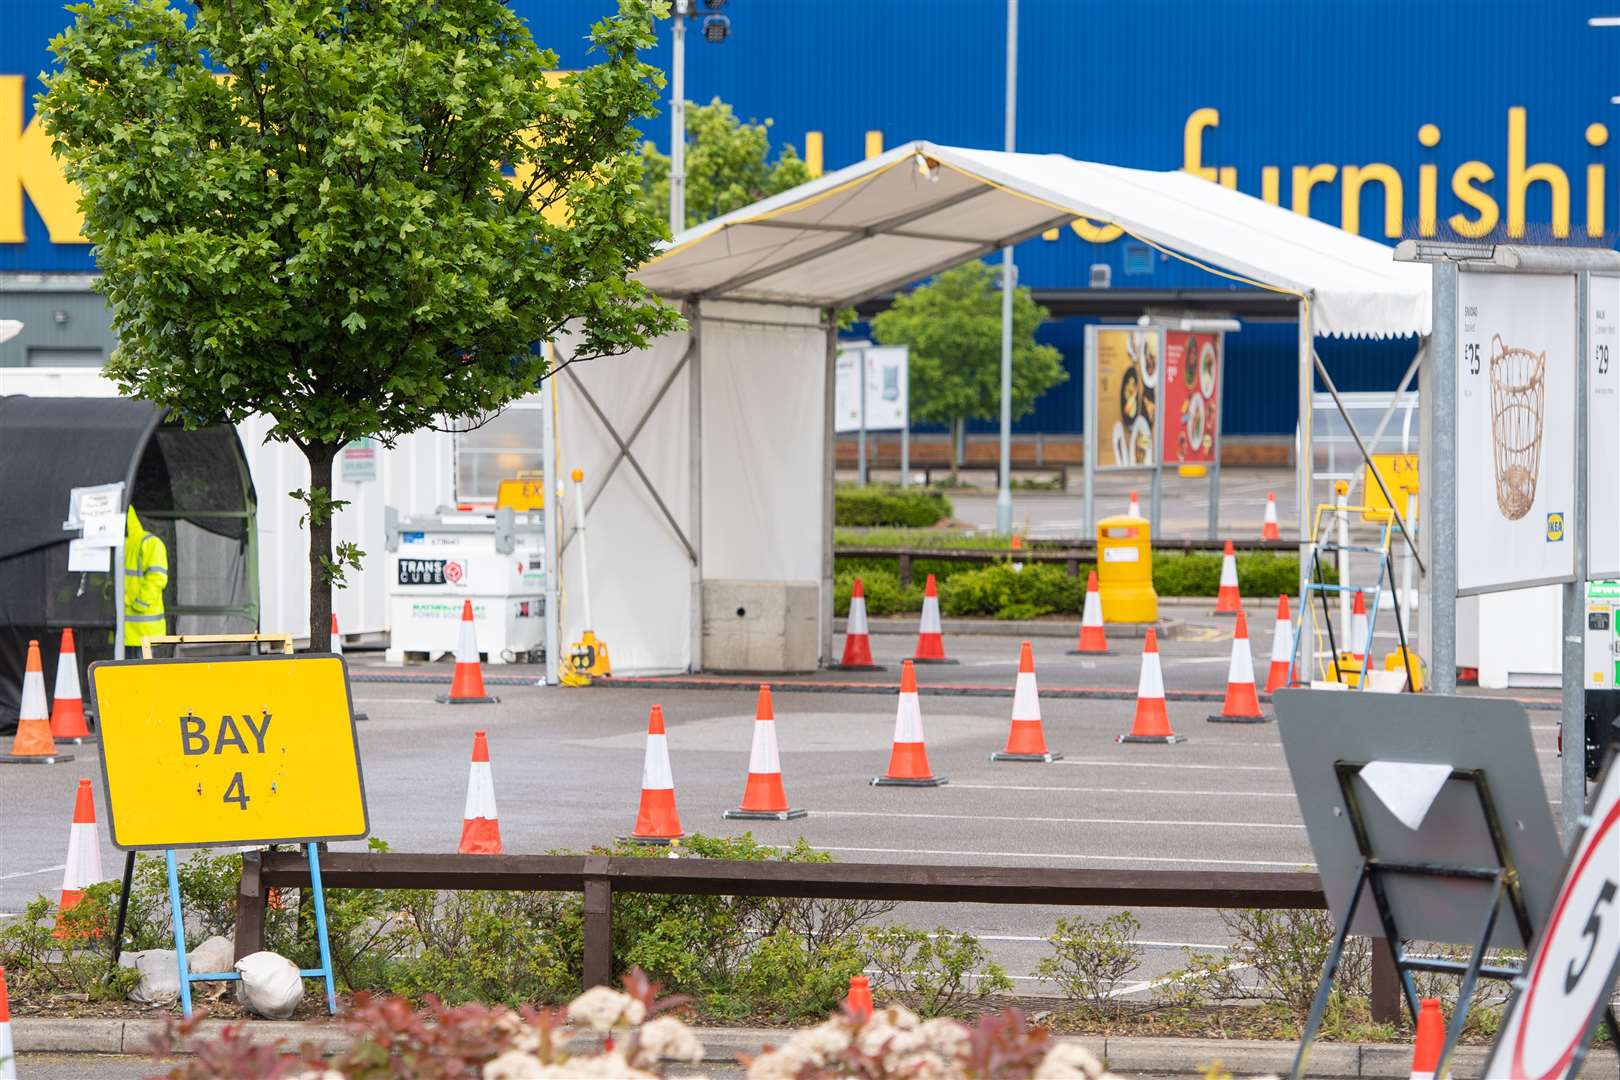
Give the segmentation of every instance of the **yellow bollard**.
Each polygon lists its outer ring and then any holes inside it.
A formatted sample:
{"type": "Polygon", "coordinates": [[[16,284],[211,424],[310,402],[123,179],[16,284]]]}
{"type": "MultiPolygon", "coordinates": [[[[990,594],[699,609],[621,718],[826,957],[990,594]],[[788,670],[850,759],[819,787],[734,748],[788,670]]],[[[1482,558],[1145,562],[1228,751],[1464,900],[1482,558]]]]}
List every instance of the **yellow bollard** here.
{"type": "Polygon", "coordinates": [[[1100,599],[1105,623],[1156,623],[1158,598],[1153,586],[1152,569],[1151,525],[1144,519],[1127,516],[1115,516],[1098,521],[1096,539],[1100,599]]]}

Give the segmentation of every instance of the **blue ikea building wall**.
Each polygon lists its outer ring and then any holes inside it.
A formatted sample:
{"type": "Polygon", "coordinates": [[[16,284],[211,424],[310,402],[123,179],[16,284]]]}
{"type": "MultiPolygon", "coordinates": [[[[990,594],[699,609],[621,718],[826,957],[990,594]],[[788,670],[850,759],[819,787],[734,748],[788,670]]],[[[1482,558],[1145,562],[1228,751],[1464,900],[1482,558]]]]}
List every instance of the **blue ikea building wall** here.
{"type": "MultiPolygon", "coordinates": [[[[1620,93],[1620,30],[1589,29],[1590,4],[1558,0],[1356,0],[1305,4],[1290,0],[1021,0],[1017,148],[1156,169],[1188,168],[1386,242],[1417,232],[1421,216],[1492,232],[1612,243],[1611,223],[1620,219],[1620,173],[1610,97],[1620,93]],[[1347,201],[1346,166],[1368,181],[1347,201]]],[[[687,89],[691,100],[725,99],[745,118],[773,120],[773,140],[804,150],[816,132],[827,171],[859,160],[873,135],[889,146],[915,137],[962,146],[1002,145],[1005,5],[998,0],[864,0],[835,4],[790,0],[729,0],[732,39],[717,46],[688,35],[687,89]]],[[[1225,427],[1232,434],[1291,432],[1295,418],[1294,328],[1253,324],[1230,338],[1225,427]]],[[[1119,288],[1228,287],[1230,283],[1160,257],[1126,262],[1127,239],[1095,244],[1065,229],[1056,240],[1032,239],[1017,250],[1021,282],[1039,288],[1084,288],[1092,264],[1107,263],[1119,288]]],[[[0,47],[0,78],[23,76],[20,116],[0,106],[0,156],[18,153],[50,38],[67,20],[54,0],[10,0],[0,47]]],[[[87,246],[51,242],[23,181],[21,242],[6,229],[7,191],[0,191],[0,273],[93,270],[87,246]]],[[[565,68],[589,64],[588,25],[613,7],[612,0],[513,0],[541,44],[557,51],[565,68]]],[[[1344,387],[1392,387],[1416,342],[1323,342],[1323,354],[1344,387]]],[[[1063,432],[1079,427],[1081,321],[1067,320],[1042,327],[1041,336],[1064,351],[1072,379],[1046,396],[1020,429],[1063,432]]],[[[666,26],[649,61],[667,67],[670,36],[666,26]]],[[[647,122],[648,136],[667,150],[667,119],[647,122]]],[[[19,182],[0,159],[0,187],[19,182]]]]}

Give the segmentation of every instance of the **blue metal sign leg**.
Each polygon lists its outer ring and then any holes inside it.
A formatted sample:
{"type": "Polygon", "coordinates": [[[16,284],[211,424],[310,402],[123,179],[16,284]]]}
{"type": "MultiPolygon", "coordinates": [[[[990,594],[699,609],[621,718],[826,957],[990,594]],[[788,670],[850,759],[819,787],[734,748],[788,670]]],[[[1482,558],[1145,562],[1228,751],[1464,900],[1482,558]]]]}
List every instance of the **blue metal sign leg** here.
{"type": "Polygon", "coordinates": [[[175,853],[174,849],[167,849],[165,853],[169,896],[172,917],[175,949],[178,968],[180,998],[184,1017],[190,1018],[192,1010],[189,967],[185,940],[183,911],[181,902],[175,853]]]}
{"type": "Polygon", "coordinates": [[[319,863],[319,844],[310,843],[306,845],[311,875],[311,887],[315,916],[321,968],[301,971],[301,975],[308,977],[321,976],[324,980],[329,1013],[335,1015],[337,1011],[333,973],[331,960],[322,882],[319,863]]]}

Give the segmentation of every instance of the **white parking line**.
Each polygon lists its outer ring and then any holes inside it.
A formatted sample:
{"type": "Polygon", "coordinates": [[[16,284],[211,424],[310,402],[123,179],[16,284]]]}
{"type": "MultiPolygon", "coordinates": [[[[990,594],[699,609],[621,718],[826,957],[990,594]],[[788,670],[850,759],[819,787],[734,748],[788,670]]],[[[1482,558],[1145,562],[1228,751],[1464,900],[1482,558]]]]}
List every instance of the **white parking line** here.
{"type": "Polygon", "coordinates": [[[1066,766],[1086,766],[1164,768],[1215,771],[1250,771],[1287,772],[1286,766],[1234,765],[1201,764],[1171,761],[1157,762],[1108,759],[1076,759],[1064,758],[1054,763],[1066,766]]]}
{"type": "MultiPolygon", "coordinates": [[[[1306,860],[1277,861],[1242,859],[1184,858],[1161,857],[1142,855],[1109,855],[1051,852],[984,851],[976,850],[861,847],[815,844],[816,850],[840,852],[902,855],[906,854],[943,856],[1028,858],[1049,860],[1056,859],[1133,863],[1158,863],[1191,866],[1196,865],[1249,866],[1280,867],[1303,871],[1316,870],[1315,864],[1306,860]]],[[[783,850],[789,850],[788,845],[773,845],[783,850]]]]}
{"type": "Polygon", "coordinates": [[[813,814],[823,817],[891,818],[969,821],[996,821],[1102,825],[1198,827],[1304,830],[1303,824],[1295,823],[1242,822],[1201,820],[1162,820],[1064,817],[1041,817],[1021,815],[986,815],[897,812],[879,812],[812,810],[813,814]]]}
{"type": "Polygon", "coordinates": [[[1265,792],[1218,790],[1158,789],[1128,789],[1063,786],[1013,785],[959,783],[953,780],[945,790],[954,789],[1078,793],[1109,795],[1191,796],[1238,797],[1266,797],[1288,799],[1296,798],[1294,792],[1265,792]]]}
{"type": "Polygon", "coordinates": [[[34,870],[0,874],[0,880],[7,880],[64,870],[66,864],[59,864],[34,870]]]}
{"type": "MultiPolygon", "coordinates": [[[[1140,940],[1134,943],[1140,946],[1154,948],[1186,948],[1217,951],[1228,951],[1231,946],[1214,944],[1140,940]]],[[[982,941],[1046,943],[1049,938],[1041,936],[1007,935],[975,935],[982,941]]]]}

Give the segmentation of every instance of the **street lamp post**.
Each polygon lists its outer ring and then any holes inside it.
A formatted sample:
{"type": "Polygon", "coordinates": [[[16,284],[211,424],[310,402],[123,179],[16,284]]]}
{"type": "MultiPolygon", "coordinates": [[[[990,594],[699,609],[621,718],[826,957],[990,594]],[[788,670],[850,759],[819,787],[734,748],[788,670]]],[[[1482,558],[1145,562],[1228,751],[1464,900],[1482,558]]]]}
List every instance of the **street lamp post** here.
{"type": "MultiPolygon", "coordinates": [[[[673,0],[673,25],[670,180],[669,224],[672,237],[684,230],[686,214],[685,126],[685,50],[686,20],[695,16],[695,0],[673,0]]],[[[708,12],[701,23],[701,33],[704,40],[714,44],[723,43],[730,35],[730,19],[720,12],[729,0],[702,0],[708,12]]]]}
{"type": "MultiPolygon", "coordinates": [[[[996,508],[997,532],[1008,536],[1012,530],[1012,503],[1010,483],[1010,448],[1013,333],[1012,320],[1015,271],[1012,245],[1003,247],[1002,280],[1002,316],[1000,394],[999,481],[996,508]]],[[[1018,0],[1007,0],[1007,41],[1005,107],[1005,150],[1010,153],[1015,150],[1017,58],[1017,30],[1018,0]]]]}
{"type": "Polygon", "coordinates": [[[686,19],[691,13],[691,0],[676,0],[674,5],[672,79],[671,130],[671,152],[669,221],[671,236],[679,234],[685,227],[685,51],[686,19]]]}

